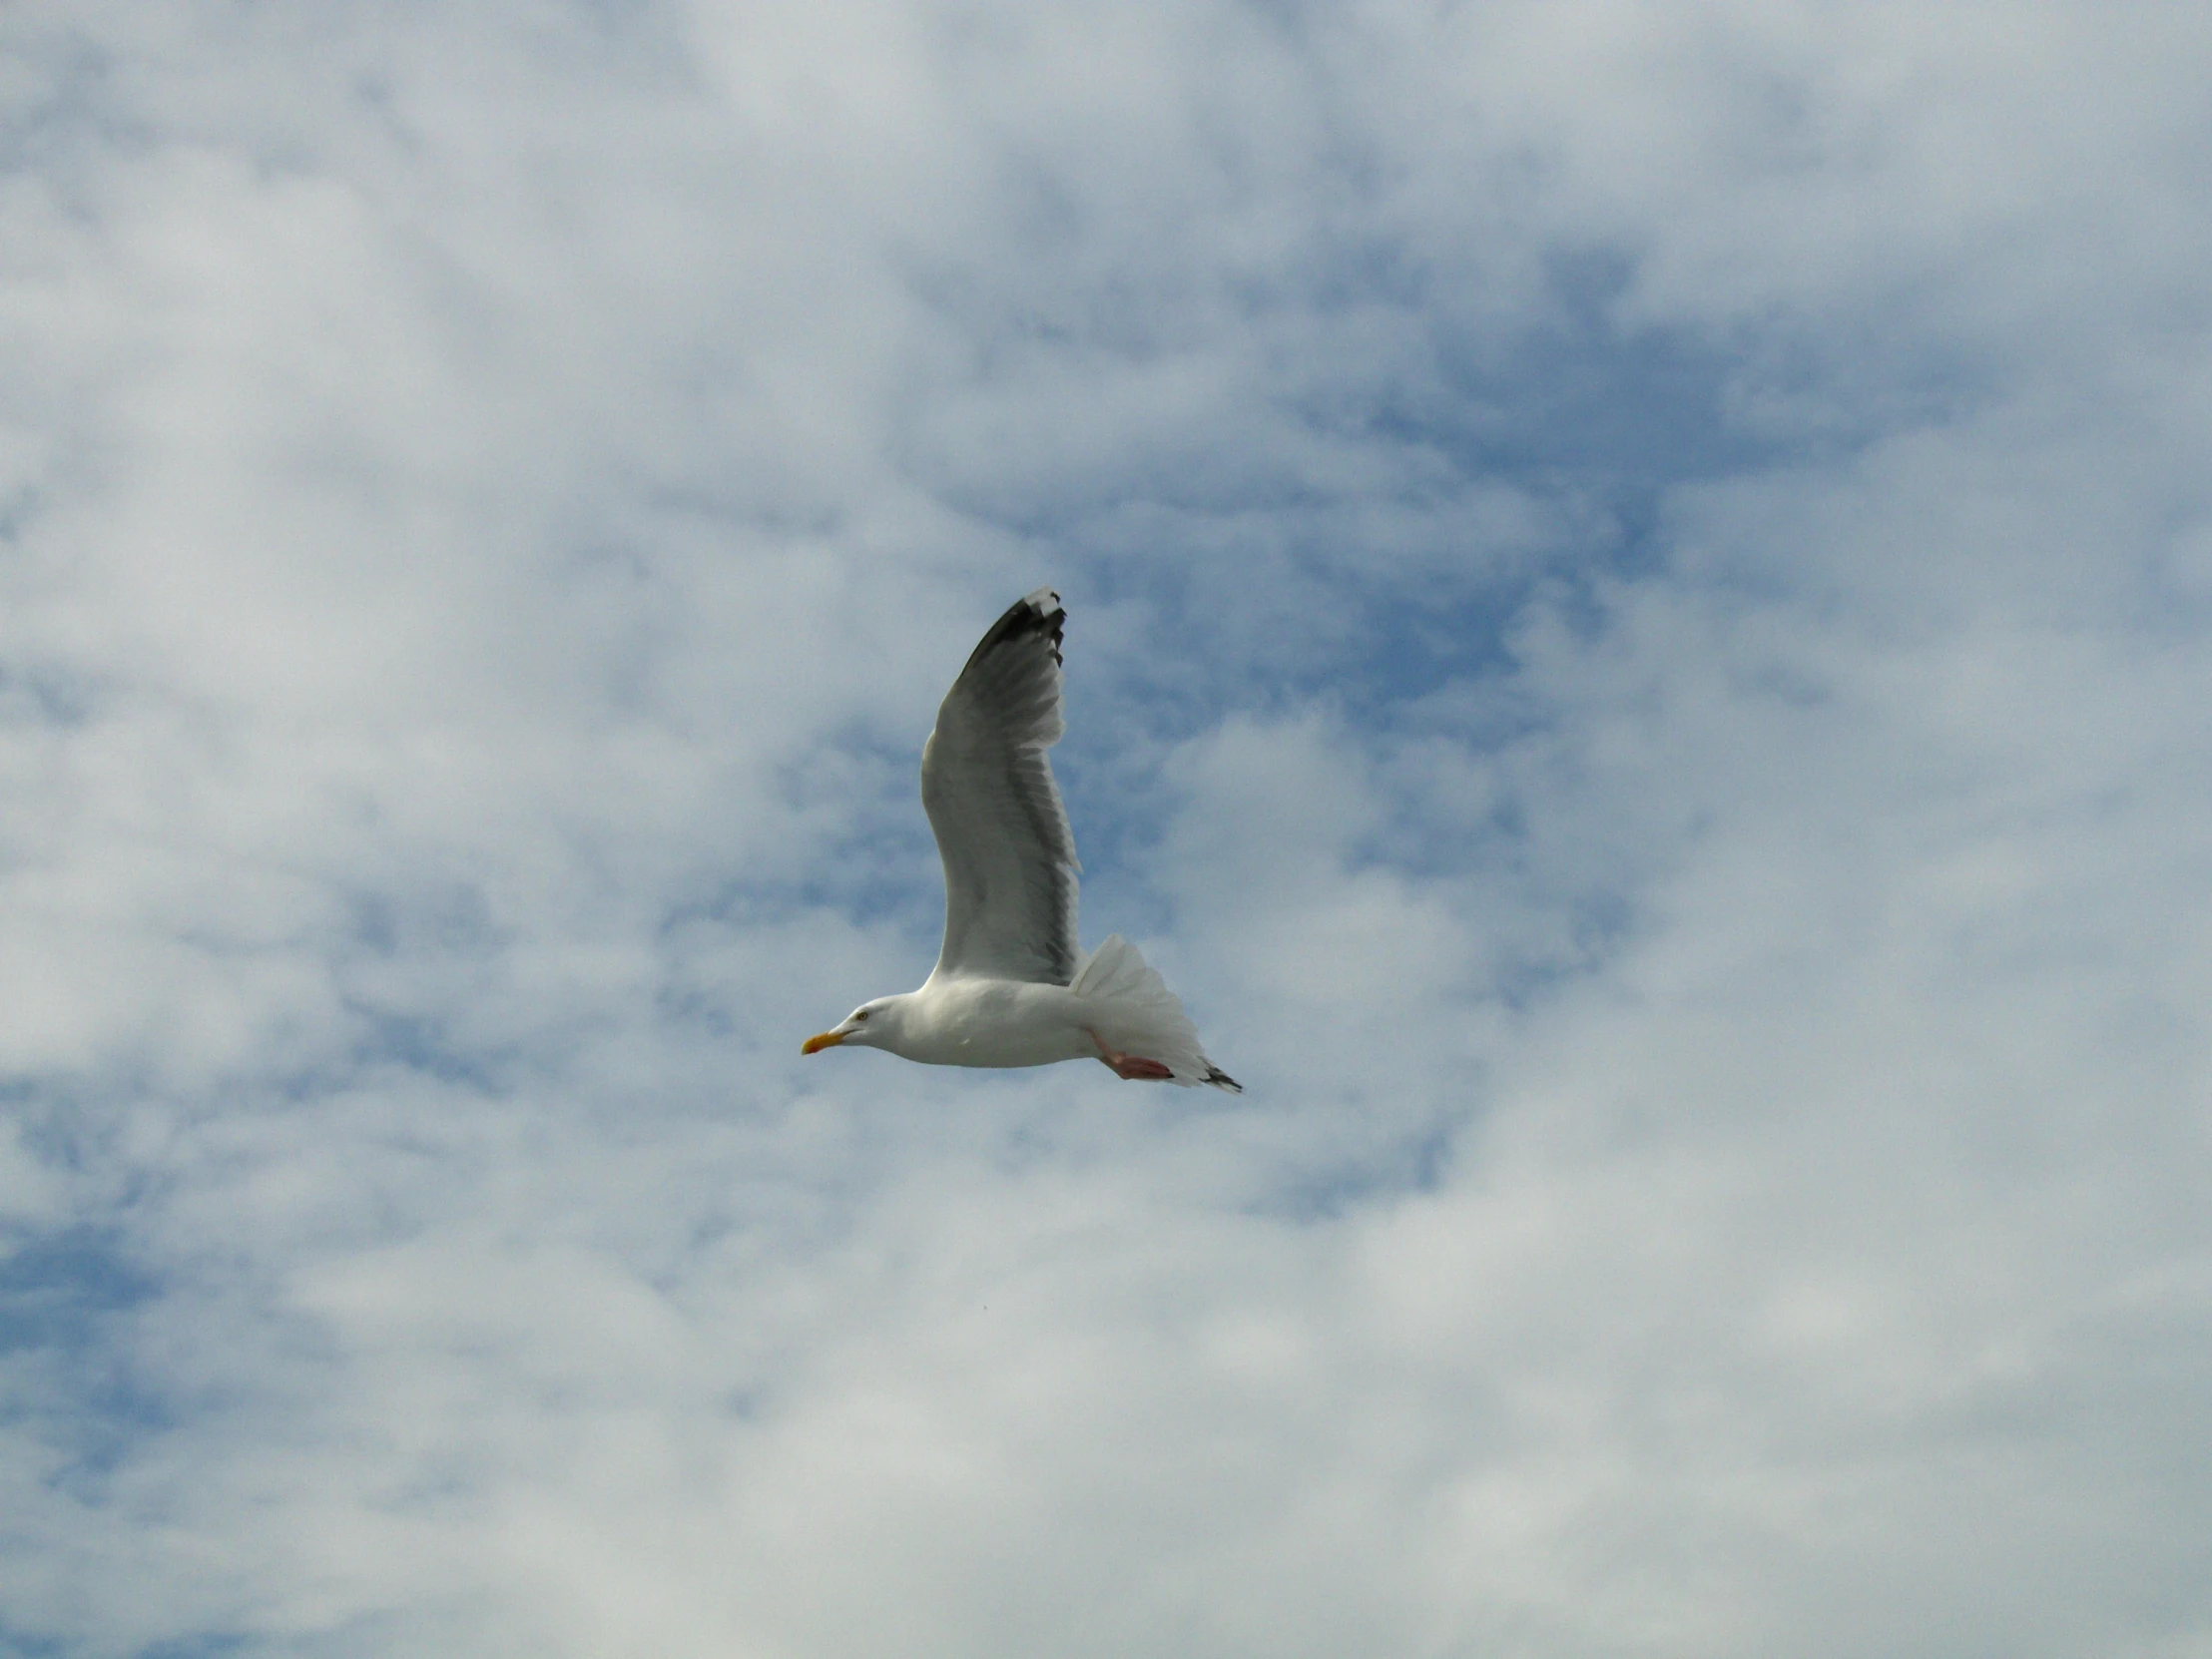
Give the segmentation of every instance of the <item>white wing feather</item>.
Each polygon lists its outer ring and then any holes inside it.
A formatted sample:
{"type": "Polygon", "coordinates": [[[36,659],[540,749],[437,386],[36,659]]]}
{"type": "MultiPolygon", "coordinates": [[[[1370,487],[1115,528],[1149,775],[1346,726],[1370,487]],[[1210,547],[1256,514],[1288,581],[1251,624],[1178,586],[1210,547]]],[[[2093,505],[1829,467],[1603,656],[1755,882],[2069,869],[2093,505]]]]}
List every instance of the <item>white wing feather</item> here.
{"type": "Polygon", "coordinates": [[[940,852],[946,883],[946,924],[935,977],[970,975],[1067,985],[1077,967],[1077,862],[1072,830],[1045,752],[1063,733],[1060,644],[1064,612],[1054,591],[1041,588],[1009,608],[983,637],[945,698],[921,760],[921,797],[940,852]]]}

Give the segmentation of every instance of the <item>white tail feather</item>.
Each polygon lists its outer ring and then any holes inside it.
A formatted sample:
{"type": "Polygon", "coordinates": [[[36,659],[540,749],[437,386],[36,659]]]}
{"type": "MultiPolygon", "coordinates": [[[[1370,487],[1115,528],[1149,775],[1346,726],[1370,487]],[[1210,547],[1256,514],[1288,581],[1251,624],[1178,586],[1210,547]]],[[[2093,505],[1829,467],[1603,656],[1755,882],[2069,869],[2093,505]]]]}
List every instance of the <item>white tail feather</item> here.
{"type": "Polygon", "coordinates": [[[1080,960],[1070,988],[1077,995],[1095,1004],[1092,1027],[1101,1039],[1118,1050],[1162,1062],[1171,1069],[1174,1083],[1186,1086],[1210,1084],[1241,1094],[1242,1087],[1205,1057],[1196,1028],[1177,997],[1133,945],[1115,933],[1080,960]]]}

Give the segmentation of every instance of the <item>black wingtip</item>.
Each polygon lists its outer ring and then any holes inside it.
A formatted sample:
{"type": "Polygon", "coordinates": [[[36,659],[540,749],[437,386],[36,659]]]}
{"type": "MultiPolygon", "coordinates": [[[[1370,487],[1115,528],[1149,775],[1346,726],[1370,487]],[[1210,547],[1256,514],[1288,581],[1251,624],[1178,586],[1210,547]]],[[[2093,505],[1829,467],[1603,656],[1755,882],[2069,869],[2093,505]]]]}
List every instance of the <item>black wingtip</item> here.
{"type": "Polygon", "coordinates": [[[1242,1086],[1230,1075],[1216,1067],[1210,1065],[1203,1082],[1240,1095],[1244,1092],[1242,1086]]]}
{"type": "Polygon", "coordinates": [[[1049,588],[1040,588],[1011,605],[985,634],[967,660],[972,665],[997,647],[1031,634],[1042,633],[1048,636],[1056,665],[1064,663],[1061,651],[1065,613],[1057,593],[1049,588]]]}

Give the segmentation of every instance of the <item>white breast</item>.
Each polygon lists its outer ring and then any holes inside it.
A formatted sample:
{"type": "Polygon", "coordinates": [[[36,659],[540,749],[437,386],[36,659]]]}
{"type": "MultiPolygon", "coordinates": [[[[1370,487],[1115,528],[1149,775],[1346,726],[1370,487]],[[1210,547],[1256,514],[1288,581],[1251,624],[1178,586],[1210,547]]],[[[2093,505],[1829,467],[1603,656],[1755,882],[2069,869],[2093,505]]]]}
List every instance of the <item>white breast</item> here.
{"type": "Polygon", "coordinates": [[[913,996],[894,1053],[924,1063],[984,1067],[1024,1067],[1097,1056],[1098,1049],[1083,1030],[1079,999],[1065,986],[1023,981],[933,975],[913,996]]]}

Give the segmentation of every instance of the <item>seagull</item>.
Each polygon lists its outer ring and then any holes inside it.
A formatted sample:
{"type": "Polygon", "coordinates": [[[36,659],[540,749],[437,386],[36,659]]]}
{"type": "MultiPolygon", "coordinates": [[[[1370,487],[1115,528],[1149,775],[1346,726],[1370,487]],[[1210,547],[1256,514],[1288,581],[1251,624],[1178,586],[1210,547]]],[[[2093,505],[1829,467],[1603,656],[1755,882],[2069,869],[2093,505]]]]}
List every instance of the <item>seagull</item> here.
{"type": "Polygon", "coordinates": [[[1121,1078],[1244,1091],[1203,1053],[1195,1026],[1159,974],[1117,933],[1085,955],[1077,943],[1077,860],[1072,830],[1045,751],[1064,734],[1061,648],[1065,613],[1056,592],[1042,587],[1011,606],[984,635],[941,704],[921,761],[921,797],[943,862],[947,913],[939,960],[919,990],[874,998],[802,1046],[808,1056],[834,1046],[870,1046],[921,1063],[1004,1069],[1095,1058],[1121,1078]]]}

